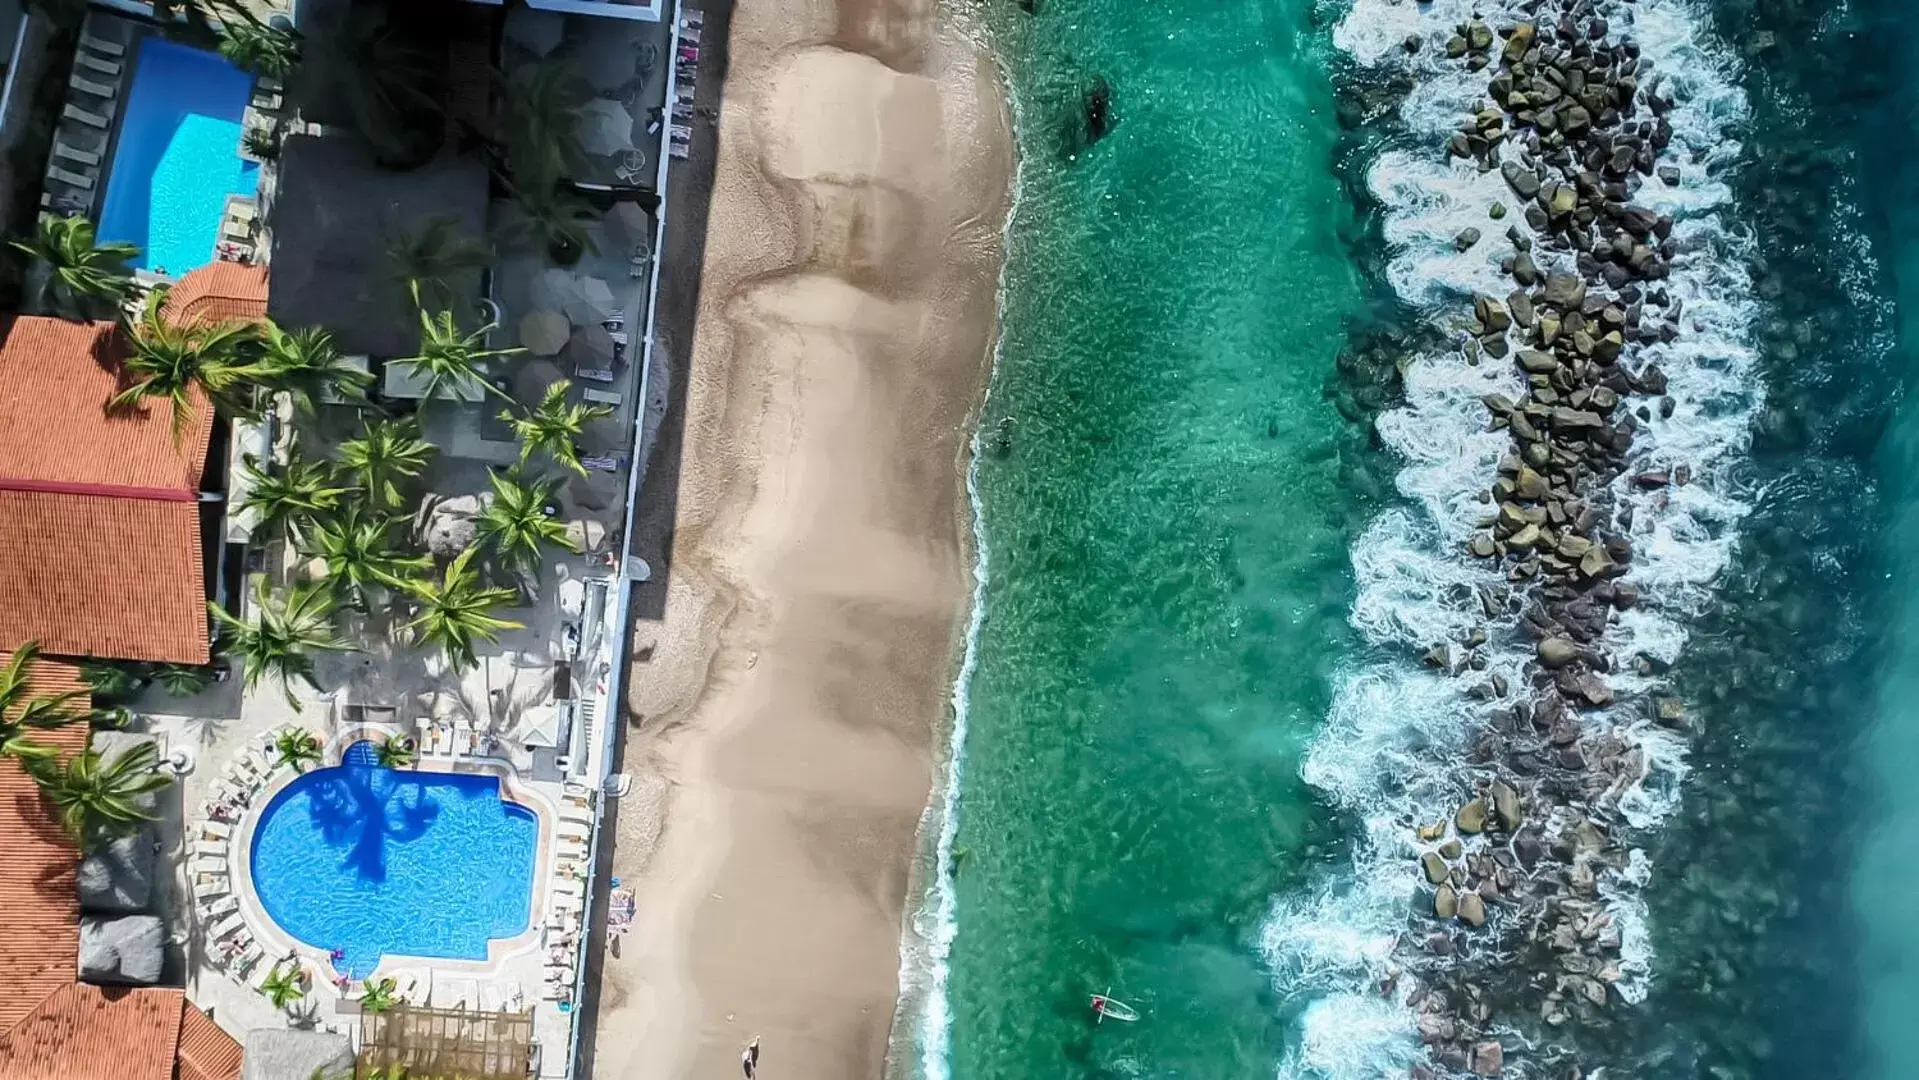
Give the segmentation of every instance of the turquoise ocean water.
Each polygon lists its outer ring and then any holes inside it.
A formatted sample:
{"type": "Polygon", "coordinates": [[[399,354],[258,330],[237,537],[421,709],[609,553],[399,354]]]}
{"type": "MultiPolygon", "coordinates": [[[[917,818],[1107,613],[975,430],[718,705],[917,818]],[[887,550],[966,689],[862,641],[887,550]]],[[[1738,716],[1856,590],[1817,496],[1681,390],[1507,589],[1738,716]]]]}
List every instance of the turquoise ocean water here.
{"type": "MultiPolygon", "coordinates": [[[[1453,553],[1494,461],[1470,404],[1496,378],[1433,344],[1463,295],[1497,281],[1496,250],[1452,251],[1498,190],[1448,167],[1435,151],[1477,88],[1399,43],[1511,5],[1377,0],[1213,0],[1207,3],[988,0],[983,4],[1018,104],[1023,186],[1010,232],[1002,343],[975,478],[985,557],[981,616],[963,685],[962,782],[918,928],[938,943],[899,1018],[897,1071],[930,1079],[1401,1077],[1419,1056],[1406,1010],[1377,992],[1413,892],[1397,835],[1443,791],[1456,753],[1457,691],[1420,667],[1419,645],[1453,634],[1471,570],[1453,553]],[[1088,148],[1075,116],[1096,77],[1112,86],[1114,131],[1088,148]],[[1085,997],[1108,987],[1146,1014],[1139,1025],[1092,1025],[1085,997]]],[[[1688,178],[1664,198],[1689,252],[1674,280],[1693,314],[1668,367],[1679,412],[1647,435],[1648,451],[1695,465],[1699,482],[1650,515],[1660,529],[1636,572],[1654,603],[1618,631],[1663,661],[1695,727],[1690,744],[1647,735],[1652,771],[1627,808],[1635,875],[1613,898],[1627,931],[1631,991],[1611,1027],[1576,1036],[1582,1053],[1635,1077],[1918,1076],[1919,936],[1910,929],[1919,894],[1919,515],[1919,413],[1904,405],[1919,276],[1919,171],[1901,150],[1919,136],[1919,14],[1889,0],[1646,0],[1602,4],[1677,89],[1676,145],[1688,178]]]]}

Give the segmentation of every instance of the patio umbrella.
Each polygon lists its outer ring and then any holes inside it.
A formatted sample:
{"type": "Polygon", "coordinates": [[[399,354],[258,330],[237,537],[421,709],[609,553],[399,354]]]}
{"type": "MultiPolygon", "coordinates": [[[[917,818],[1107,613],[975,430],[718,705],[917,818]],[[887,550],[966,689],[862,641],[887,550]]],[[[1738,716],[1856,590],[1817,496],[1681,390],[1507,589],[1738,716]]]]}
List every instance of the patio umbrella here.
{"type": "Polygon", "coordinates": [[[531,353],[538,356],[550,356],[558,353],[567,343],[571,330],[570,324],[564,315],[556,311],[541,309],[531,312],[522,318],[519,328],[520,343],[531,353]]]}
{"type": "Polygon", "coordinates": [[[615,101],[600,98],[594,100],[581,110],[578,119],[578,128],[582,146],[589,154],[610,155],[632,147],[633,117],[623,105],[615,101]]]}
{"type": "Polygon", "coordinates": [[[541,11],[516,5],[508,15],[504,32],[507,38],[540,56],[545,56],[558,46],[564,35],[564,17],[558,13],[541,11]]]}
{"type": "Polygon", "coordinates": [[[575,296],[588,312],[593,313],[590,318],[577,319],[578,322],[596,322],[622,311],[608,283],[602,279],[591,276],[578,278],[575,287],[575,296]]]}
{"type": "Polygon", "coordinates": [[[626,27],[595,26],[595,31],[582,42],[577,61],[582,76],[597,90],[610,90],[622,87],[638,75],[640,46],[626,27]]]}
{"type": "Polygon", "coordinates": [[[534,307],[561,310],[576,300],[575,275],[564,268],[548,268],[539,274],[529,285],[529,299],[534,307]]]}
{"type": "Polygon", "coordinates": [[[513,379],[513,390],[515,398],[523,402],[535,402],[540,400],[549,386],[565,376],[559,366],[551,360],[531,360],[520,366],[513,379]]]}
{"type": "Polygon", "coordinates": [[[609,234],[622,251],[630,250],[631,246],[644,243],[650,246],[653,232],[647,213],[633,202],[621,202],[616,204],[604,215],[603,220],[609,234]]]}
{"type": "Polygon", "coordinates": [[[615,354],[614,342],[606,330],[597,324],[587,324],[575,331],[570,344],[570,352],[580,367],[592,370],[610,370],[615,354]]]}

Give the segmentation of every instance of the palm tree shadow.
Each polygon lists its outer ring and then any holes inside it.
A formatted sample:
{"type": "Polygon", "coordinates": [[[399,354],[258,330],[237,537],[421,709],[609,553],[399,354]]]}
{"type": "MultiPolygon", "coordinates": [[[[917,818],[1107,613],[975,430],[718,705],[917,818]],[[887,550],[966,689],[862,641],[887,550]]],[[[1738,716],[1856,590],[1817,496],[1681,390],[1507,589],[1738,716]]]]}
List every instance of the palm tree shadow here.
{"type": "Polygon", "coordinates": [[[419,781],[376,765],[341,765],[324,771],[336,774],[319,785],[310,802],[310,818],[329,846],[346,848],[342,863],[362,880],[378,884],[387,880],[389,843],[413,841],[424,835],[440,815],[440,804],[419,781]]]}

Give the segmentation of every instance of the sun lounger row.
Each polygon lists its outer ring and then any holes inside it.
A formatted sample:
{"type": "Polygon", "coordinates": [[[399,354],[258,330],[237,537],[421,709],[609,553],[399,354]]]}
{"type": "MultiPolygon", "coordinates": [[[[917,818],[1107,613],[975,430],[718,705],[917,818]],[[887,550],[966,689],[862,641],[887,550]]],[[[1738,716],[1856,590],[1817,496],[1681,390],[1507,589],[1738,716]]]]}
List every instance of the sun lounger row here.
{"type": "Polygon", "coordinates": [[[99,184],[102,155],[118,106],[117,97],[124,68],[125,46],[97,35],[84,29],[68,81],[69,98],[63,105],[43,183],[42,207],[60,213],[90,214],[99,184]]]}
{"type": "Polygon", "coordinates": [[[465,723],[453,724],[423,719],[416,724],[418,746],[422,755],[446,757],[497,757],[498,741],[491,733],[481,731],[465,723]]]}

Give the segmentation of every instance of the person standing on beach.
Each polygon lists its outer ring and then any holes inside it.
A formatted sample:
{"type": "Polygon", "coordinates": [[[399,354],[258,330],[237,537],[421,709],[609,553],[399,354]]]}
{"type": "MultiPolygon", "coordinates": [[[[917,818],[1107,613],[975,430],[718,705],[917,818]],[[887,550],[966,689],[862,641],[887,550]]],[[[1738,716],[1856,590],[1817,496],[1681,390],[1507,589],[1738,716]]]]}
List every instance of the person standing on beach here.
{"type": "Polygon", "coordinates": [[[760,1037],[756,1034],[742,1052],[741,1059],[742,1072],[745,1080],[756,1080],[760,1048],[760,1037]]]}

